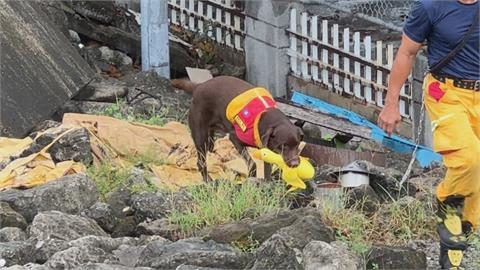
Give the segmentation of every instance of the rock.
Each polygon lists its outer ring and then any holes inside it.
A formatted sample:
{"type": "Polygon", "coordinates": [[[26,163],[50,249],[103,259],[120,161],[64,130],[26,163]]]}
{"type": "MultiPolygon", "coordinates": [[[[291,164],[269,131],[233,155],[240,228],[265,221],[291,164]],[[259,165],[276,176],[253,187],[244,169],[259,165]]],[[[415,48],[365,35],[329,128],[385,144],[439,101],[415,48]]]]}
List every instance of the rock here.
{"type": "Polygon", "coordinates": [[[136,236],[136,230],[137,224],[134,217],[132,216],[128,216],[130,217],[121,218],[117,220],[117,223],[112,233],[112,237],[125,237],[136,236]]]}
{"type": "MultiPolygon", "coordinates": [[[[438,261],[439,257],[440,245],[438,241],[432,239],[428,240],[417,240],[409,241],[409,242],[406,247],[409,248],[416,250],[420,252],[425,252],[426,256],[427,264],[427,269],[431,270],[440,268],[439,267],[439,265],[438,261]]],[[[467,251],[464,258],[464,262],[468,261],[468,256],[470,252],[471,251],[467,251]]],[[[469,265],[468,263],[465,265],[469,265]]]]}
{"type": "Polygon", "coordinates": [[[329,243],[334,241],[334,235],[333,230],[325,225],[320,218],[313,216],[307,215],[309,216],[299,217],[292,225],[283,228],[277,231],[277,234],[281,235],[284,239],[288,241],[290,247],[302,250],[309,242],[314,241],[321,241],[329,243]]]}
{"type": "Polygon", "coordinates": [[[20,214],[16,212],[11,208],[9,204],[4,202],[0,202],[0,228],[9,227],[17,227],[21,229],[25,229],[27,227],[27,223],[24,217],[20,214]]]}
{"type": "Polygon", "coordinates": [[[157,235],[140,235],[140,236],[138,239],[138,245],[146,245],[152,242],[157,241],[163,242],[167,244],[171,243],[172,241],[157,235]]]}
{"type": "Polygon", "coordinates": [[[201,267],[214,267],[232,269],[237,269],[244,268],[248,263],[251,257],[247,254],[241,253],[228,246],[223,244],[218,244],[212,241],[204,242],[197,239],[184,239],[167,245],[163,242],[154,241],[147,245],[141,254],[138,260],[137,266],[146,266],[154,268],[171,269],[183,264],[189,265],[193,265],[201,267]]]}
{"type": "Polygon", "coordinates": [[[92,161],[92,157],[88,132],[85,128],[77,127],[70,131],[70,127],[64,127],[59,123],[55,121],[44,121],[43,123],[36,127],[29,136],[34,140],[32,144],[21,153],[18,157],[13,157],[16,158],[25,157],[38,152],[50,144],[56,139],[58,139],[47,151],[52,157],[55,162],[59,162],[73,160],[78,162],[82,161],[88,164],[92,161]]]}
{"type": "Polygon", "coordinates": [[[223,75],[224,76],[231,76],[236,77],[240,79],[245,79],[246,66],[235,66],[228,63],[222,62],[222,63],[211,70],[211,72],[214,77],[217,76],[223,75]]]}
{"type": "MultiPolygon", "coordinates": [[[[386,161],[385,168],[390,168],[401,172],[405,172],[407,169],[411,160],[412,156],[410,153],[401,153],[393,151],[390,151],[386,153],[386,161]]],[[[418,161],[415,161],[412,167],[411,176],[416,176],[420,174],[423,170],[420,165],[418,161]]]]}
{"type": "Polygon", "coordinates": [[[416,187],[408,181],[405,181],[402,187],[397,187],[402,178],[404,174],[399,171],[390,167],[384,168],[376,166],[371,163],[367,161],[357,161],[358,165],[368,171],[370,180],[370,185],[383,201],[391,201],[391,197],[396,198],[406,196],[414,196],[416,192],[416,187]]]}
{"type": "Polygon", "coordinates": [[[117,264],[94,263],[93,263],[87,263],[73,268],[73,270],[154,270],[154,269],[146,267],[129,267],[117,264]]]}
{"type": "Polygon", "coordinates": [[[77,44],[81,42],[81,40],[77,32],[76,32],[72,30],[68,30],[69,34],[69,38],[72,43],[77,44]]]}
{"type": "Polygon", "coordinates": [[[410,178],[409,181],[411,183],[415,186],[417,187],[417,192],[416,196],[419,200],[423,201],[428,202],[435,198],[436,192],[436,188],[441,180],[442,180],[442,178],[434,177],[423,176],[419,176],[419,177],[410,178]]]}
{"type": "Polygon", "coordinates": [[[73,214],[77,214],[94,204],[97,200],[99,195],[96,187],[93,181],[89,177],[84,174],[77,174],[73,175],[68,175],[58,179],[39,186],[24,190],[11,189],[0,192],[0,202],[7,202],[16,211],[23,215],[29,223],[38,212],[53,210],[60,210],[66,213],[73,214]]]}
{"type": "Polygon", "coordinates": [[[318,183],[326,182],[330,182],[334,183],[338,181],[338,174],[340,170],[340,168],[332,165],[326,164],[324,164],[320,166],[320,167],[316,169],[316,173],[315,180],[318,183]]]}
{"type": "Polygon", "coordinates": [[[355,207],[360,210],[369,215],[376,212],[380,203],[380,199],[373,189],[370,185],[360,185],[362,186],[352,188],[348,190],[346,204],[347,207],[355,207]]]}
{"type": "Polygon", "coordinates": [[[63,119],[63,114],[68,113],[73,113],[94,114],[98,114],[103,113],[112,106],[112,103],[104,102],[82,101],[73,100],[69,100],[60,107],[56,112],[52,118],[60,120],[63,119]]]}
{"type": "Polygon", "coordinates": [[[138,260],[141,254],[145,248],[145,246],[135,246],[121,245],[117,250],[113,251],[113,253],[118,260],[119,264],[130,267],[134,267],[138,260]]]}
{"type": "Polygon", "coordinates": [[[97,223],[89,218],[66,214],[58,211],[40,212],[34,219],[29,229],[31,236],[40,241],[54,238],[60,240],[69,241],[74,240],[87,235],[106,236],[108,234],[104,232],[97,223]]]}
{"type": "Polygon", "coordinates": [[[129,211],[127,212],[124,210],[130,208],[132,192],[126,188],[122,187],[120,187],[111,192],[107,193],[105,197],[106,197],[106,201],[110,206],[112,209],[113,214],[118,218],[124,218],[128,216],[127,213],[131,212],[129,211]]]}
{"type": "Polygon", "coordinates": [[[138,223],[147,219],[160,219],[167,216],[166,215],[170,209],[166,204],[165,195],[160,192],[141,192],[143,193],[136,194],[132,196],[131,206],[134,211],[136,220],[138,223]]]}
{"type": "Polygon", "coordinates": [[[114,2],[102,2],[80,1],[75,1],[73,2],[67,2],[66,5],[82,17],[91,19],[91,21],[98,22],[102,24],[115,26],[125,31],[140,34],[140,28],[134,17],[132,13],[121,7],[114,2]]]}
{"type": "Polygon", "coordinates": [[[115,238],[100,236],[89,235],[84,237],[68,242],[71,247],[80,247],[99,248],[109,253],[117,249],[122,245],[136,245],[139,239],[129,237],[115,238]]]}
{"type": "Polygon", "coordinates": [[[395,247],[379,246],[374,246],[370,252],[367,261],[367,268],[370,269],[374,268],[379,269],[425,269],[427,266],[426,256],[424,252],[420,251],[416,251],[412,249],[406,248],[395,247]]]}
{"type": "Polygon", "coordinates": [[[246,237],[251,237],[253,239],[262,243],[282,228],[290,226],[298,220],[309,215],[313,219],[321,219],[319,211],[313,208],[300,208],[293,210],[281,210],[277,212],[263,215],[253,220],[248,219],[219,226],[209,230],[204,234],[203,239],[206,240],[212,240],[221,243],[228,243],[244,239],[246,237]]]}
{"type": "Polygon", "coordinates": [[[85,164],[91,164],[93,160],[93,155],[92,157],[89,135],[87,129],[83,128],[78,128],[68,133],[59,139],[48,151],[51,154],[52,158],[55,162],[59,162],[71,160],[78,162],[82,162],[85,164]]]}
{"type": "Polygon", "coordinates": [[[11,242],[0,243],[0,266],[11,266],[17,264],[23,265],[30,262],[34,262],[35,258],[32,256],[34,249],[33,243],[26,241],[13,241],[11,242]]]}
{"type": "Polygon", "coordinates": [[[74,100],[83,101],[109,102],[115,103],[119,99],[125,96],[127,92],[127,87],[126,89],[125,83],[114,78],[110,78],[104,79],[98,76],[94,81],[80,89],[79,93],[74,97],[74,100]]]}
{"type": "Polygon", "coordinates": [[[11,266],[6,268],[2,268],[2,269],[7,270],[50,270],[45,266],[33,263],[29,263],[22,266],[18,265],[11,266]]]}
{"type": "Polygon", "coordinates": [[[240,221],[234,222],[216,227],[209,232],[207,236],[204,237],[205,240],[209,240],[211,239],[218,243],[229,243],[243,239],[248,238],[252,233],[252,229],[250,225],[247,221],[240,221]]]}
{"type": "Polygon", "coordinates": [[[223,268],[219,268],[205,267],[201,267],[190,265],[181,265],[177,267],[176,270],[224,270],[223,268]]]}
{"type": "Polygon", "coordinates": [[[51,120],[46,120],[42,122],[34,127],[31,132],[29,136],[30,138],[35,139],[39,132],[43,132],[49,129],[54,128],[60,127],[62,123],[60,122],[55,121],[51,120]]]}
{"type": "Polygon", "coordinates": [[[5,227],[1,229],[0,230],[0,242],[5,242],[20,241],[24,241],[28,238],[27,237],[26,233],[21,229],[17,227],[5,227]]]}
{"type": "Polygon", "coordinates": [[[147,71],[129,75],[122,79],[126,82],[129,91],[128,92],[127,99],[129,103],[135,106],[139,113],[147,114],[153,112],[151,110],[160,111],[165,115],[166,121],[174,121],[185,120],[186,118],[191,101],[191,96],[184,91],[175,89],[171,86],[170,80],[161,77],[156,73],[152,71],[147,71]]]}
{"type": "Polygon", "coordinates": [[[288,242],[283,236],[278,234],[274,234],[274,235],[262,244],[257,251],[255,255],[255,260],[253,263],[252,270],[275,269],[303,269],[302,263],[301,252],[300,250],[291,247],[288,242]]]}
{"type": "Polygon", "coordinates": [[[109,72],[113,66],[121,72],[129,71],[129,70],[133,69],[133,61],[129,56],[122,52],[117,50],[113,50],[106,46],[102,46],[97,48],[93,48],[89,47],[85,48],[84,58],[86,58],[87,62],[95,69],[99,69],[105,72],[109,72]]]}
{"type": "Polygon", "coordinates": [[[343,242],[336,242],[328,243],[320,241],[312,241],[303,249],[304,269],[307,270],[340,270],[363,269],[360,258],[349,252],[348,247],[343,242]]]}
{"type": "Polygon", "coordinates": [[[113,232],[117,222],[117,217],[113,213],[112,207],[108,203],[97,202],[88,209],[84,210],[82,214],[96,221],[99,226],[104,230],[109,233],[113,232]]]}
{"type": "Polygon", "coordinates": [[[115,263],[116,261],[115,257],[111,254],[106,253],[105,251],[99,248],[91,247],[72,247],[62,251],[56,253],[51,257],[48,260],[45,264],[48,267],[55,269],[63,269],[72,268],[89,262],[94,263],[101,263],[105,262],[110,263],[115,263]]]}
{"type": "Polygon", "coordinates": [[[51,239],[41,240],[36,242],[35,247],[35,253],[36,261],[39,263],[44,263],[54,254],[60,251],[66,250],[67,249],[71,247],[68,241],[61,240],[54,238],[49,238],[51,239]]]}
{"type": "Polygon", "coordinates": [[[250,224],[252,231],[252,238],[262,242],[266,240],[276,232],[282,228],[289,226],[295,222],[299,218],[307,215],[311,215],[315,216],[320,217],[320,213],[316,209],[310,208],[300,208],[292,211],[286,210],[281,210],[275,213],[265,215],[260,217],[256,219],[250,224]]]}
{"type": "Polygon", "coordinates": [[[141,223],[137,226],[136,233],[138,235],[157,235],[173,241],[180,239],[178,235],[179,229],[178,225],[172,224],[170,222],[167,218],[162,218],[164,219],[159,219],[151,221],[145,221],[141,223]]]}
{"type": "Polygon", "coordinates": [[[144,170],[137,168],[133,168],[126,180],[118,187],[112,191],[106,194],[105,198],[107,203],[111,206],[113,213],[116,217],[123,218],[129,215],[133,211],[123,211],[128,207],[130,207],[132,203],[131,201],[133,193],[132,188],[136,186],[149,186],[150,184],[149,180],[144,176],[146,175],[144,170]]]}

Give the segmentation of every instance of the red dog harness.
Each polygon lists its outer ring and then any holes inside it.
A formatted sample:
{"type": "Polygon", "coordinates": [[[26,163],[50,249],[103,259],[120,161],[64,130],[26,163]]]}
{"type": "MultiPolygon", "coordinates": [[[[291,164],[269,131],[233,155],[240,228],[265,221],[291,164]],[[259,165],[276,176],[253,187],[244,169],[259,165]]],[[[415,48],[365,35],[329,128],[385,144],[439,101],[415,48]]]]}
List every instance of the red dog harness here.
{"type": "Polygon", "coordinates": [[[234,98],[227,106],[226,113],[227,118],[234,127],[237,137],[244,143],[250,146],[261,148],[262,144],[258,128],[258,123],[263,112],[264,112],[269,108],[275,107],[276,103],[270,93],[264,88],[257,87],[247,91],[234,98]]]}

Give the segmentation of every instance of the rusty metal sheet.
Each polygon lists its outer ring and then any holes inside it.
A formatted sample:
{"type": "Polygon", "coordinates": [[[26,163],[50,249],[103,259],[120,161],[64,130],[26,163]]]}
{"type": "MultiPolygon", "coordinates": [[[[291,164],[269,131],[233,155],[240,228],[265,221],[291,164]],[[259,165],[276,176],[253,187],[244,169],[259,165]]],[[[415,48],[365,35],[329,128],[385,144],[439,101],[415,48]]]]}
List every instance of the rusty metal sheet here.
{"type": "Polygon", "coordinates": [[[329,164],[335,166],[344,166],[354,161],[359,160],[365,160],[370,162],[377,166],[386,167],[386,156],[384,153],[374,152],[358,152],[346,149],[339,149],[331,147],[324,146],[312,144],[307,143],[301,153],[301,156],[307,157],[313,160],[319,166],[325,164],[329,164]]]}

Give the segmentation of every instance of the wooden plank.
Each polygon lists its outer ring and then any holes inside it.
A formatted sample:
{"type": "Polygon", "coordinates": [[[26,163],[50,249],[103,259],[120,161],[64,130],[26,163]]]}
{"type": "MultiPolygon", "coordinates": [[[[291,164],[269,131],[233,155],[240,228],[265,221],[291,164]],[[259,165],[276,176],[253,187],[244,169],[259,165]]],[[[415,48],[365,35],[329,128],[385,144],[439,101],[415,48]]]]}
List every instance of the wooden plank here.
{"type": "MultiPolygon", "coordinates": [[[[222,28],[218,26],[216,28],[216,42],[221,44],[225,43],[223,41],[222,28]]],[[[222,9],[218,8],[216,8],[216,21],[218,22],[222,22],[222,9]]]]}
{"type": "MultiPolygon", "coordinates": [[[[326,44],[328,44],[328,33],[329,35],[328,26],[328,22],[327,20],[323,20],[322,23],[322,42],[326,44]]],[[[330,86],[328,72],[328,70],[324,69],[322,71],[322,81],[324,85],[330,86]]],[[[326,64],[329,64],[328,55],[328,51],[327,49],[323,49],[322,52],[322,62],[326,64]]]]}
{"type": "MultiPolygon", "coordinates": [[[[376,46],[376,60],[378,65],[383,65],[383,45],[382,41],[377,41],[376,46]]],[[[382,106],[383,100],[383,95],[382,91],[376,91],[376,105],[378,106],[382,106]]],[[[383,73],[381,70],[377,70],[377,74],[376,83],[380,85],[383,85],[383,73]]]]}
{"type": "MultiPolygon", "coordinates": [[[[177,10],[175,9],[170,9],[171,15],[171,19],[170,23],[177,25],[178,25],[177,12],[177,10]]],[[[177,3],[172,3],[172,1],[170,1],[170,3],[175,4],[177,3]]]]}
{"type": "Polygon", "coordinates": [[[279,101],[277,101],[277,105],[278,109],[282,111],[286,116],[295,119],[300,120],[339,132],[366,139],[370,139],[370,135],[371,131],[369,128],[352,124],[352,123],[346,120],[323,113],[317,110],[308,108],[308,109],[298,106],[279,101]]]}
{"type": "Polygon", "coordinates": [[[207,5],[207,16],[208,22],[207,20],[208,25],[208,29],[207,36],[211,38],[213,37],[213,25],[212,27],[211,22],[213,19],[213,9],[212,5],[208,4],[207,5]]]}
{"type": "MultiPolygon", "coordinates": [[[[241,36],[239,34],[235,33],[234,40],[235,48],[240,50],[241,48],[241,36]]],[[[236,31],[241,31],[240,21],[240,17],[236,15],[234,17],[234,29],[238,30],[236,31]]]]}
{"type": "MultiPolygon", "coordinates": [[[[191,31],[195,31],[195,17],[191,15],[189,15],[189,28],[191,31]]],[[[195,1],[193,0],[189,0],[189,10],[195,12],[195,1]]]]}
{"type": "MultiPolygon", "coordinates": [[[[343,34],[343,48],[345,52],[349,53],[350,51],[350,39],[349,28],[345,28],[343,34]]],[[[350,60],[348,56],[344,56],[344,64],[343,69],[345,73],[350,73],[350,60]]],[[[344,79],[344,85],[343,90],[347,93],[351,93],[350,82],[350,81],[346,76],[344,79]]]]}
{"type": "MultiPolygon", "coordinates": [[[[232,31],[226,31],[225,36],[226,45],[230,47],[234,47],[232,41],[233,38],[232,31]]],[[[232,26],[233,26],[231,19],[231,13],[227,11],[225,13],[225,24],[232,26]]]]}
{"type": "MultiPolygon", "coordinates": [[[[366,36],[364,40],[365,52],[365,58],[370,61],[372,60],[372,56],[371,55],[372,51],[371,42],[371,38],[370,36],[366,36]]],[[[372,103],[374,99],[373,96],[372,88],[368,86],[367,86],[363,89],[365,89],[365,98],[368,103],[372,103]]],[[[371,67],[367,66],[365,68],[365,79],[370,81],[372,78],[371,67]]]]}
{"type": "MultiPolygon", "coordinates": [[[[304,36],[308,36],[307,13],[302,11],[301,16],[301,34],[304,36]]],[[[304,57],[301,61],[301,72],[303,79],[308,80],[310,80],[310,76],[308,70],[308,64],[304,57]]],[[[308,44],[306,40],[302,40],[302,55],[308,57],[308,44]]]]}
{"type": "MultiPolygon", "coordinates": [[[[311,34],[312,39],[317,40],[318,40],[318,16],[313,16],[311,20],[311,34]]],[[[314,60],[318,60],[318,46],[312,43],[311,48],[312,53],[312,57],[314,60]]],[[[318,74],[318,66],[314,65],[311,66],[313,80],[316,81],[320,80],[319,79],[318,74]]]]}
{"type": "MultiPolygon", "coordinates": [[[[360,33],[355,31],[354,36],[354,53],[357,57],[361,57],[360,50],[360,33]]],[[[359,82],[355,82],[354,85],[354,94],[357,98],[362,99],[364,99],[361,92],[361,85],[359,82]]],[[[357,60],[354,63],[354,72],[355,76],[360,77],[360,64],[357,60]]]]}
{"type": "MultiPolygon", "coordinates": [[[[297,22],[296,17],[297,13],[296,9],[291,9],[290,14],[290,31],[295,32],[296,32],[297,26],[297,22]]],[[[290,66],[291,70],[295,75],[299,75],[299,73],[297,67],[297,57],[298,56],[294,55],[290,57],[290,66]]],[[[297,52],[297,39],[294,35],[290,35],[290,49],[295,52],[297,52]]]]}
{"type": "Polygon", "coordinates": [[[186,0],[180,0],[180,9],[181,7],[180,16],[180,25],[185,28],[186,28],[186,18],[184,10],[186,9],[186,0]]]}
{"type": "Polygon", "coordinates": [[[202,1],[198,1],[198,13],[201,17],[199,18],[198,19],[198,25],[199,31],[200,33],[204,33],[204,22],[202,16],[203,18],[204,14],[204,8],[203,3],[202,1]]]}
{"type": "Polygon", "coordinates": [[[383,71],[384,72],[390,72],[390,69],[386,66],[379,66],[373,61],[368,61],[363,57],[359,57],[357,56],[349,50],[348,52],[344,50],[340,50],[329,44],[326,44],[321,41],[310,39],[312,38],[302,36],[300,33],[293,32],[289,30],[286,31],[297,37],[297,39],[303,40],[304,39],[308,39],[306,40],[310,43],[315,44],[321,48],[326,48],[329,52],[333,52],[337,53],[342,57],[347,57],[351,59],[355,59],[355,61],[358,61],[361,65],[365,65],[370,66],[374,69],[379,69],[383,71]]]}
{"type": "MultiPolygon", "coordinates": [[[[338,49],[339,49],[339,28],[338,24],[334,24],[332,30],[333,42],[333,46],[338,49]]],[[[340,82],[339,75],[335,73],[333,76],[333,86],[336,92],[342,92],[338,89],[340,89],[340,82]]],[[[339,59],[339,54],[334,52],[333,57],[333,66],[338,69],[340,68],[339,59]]]]}

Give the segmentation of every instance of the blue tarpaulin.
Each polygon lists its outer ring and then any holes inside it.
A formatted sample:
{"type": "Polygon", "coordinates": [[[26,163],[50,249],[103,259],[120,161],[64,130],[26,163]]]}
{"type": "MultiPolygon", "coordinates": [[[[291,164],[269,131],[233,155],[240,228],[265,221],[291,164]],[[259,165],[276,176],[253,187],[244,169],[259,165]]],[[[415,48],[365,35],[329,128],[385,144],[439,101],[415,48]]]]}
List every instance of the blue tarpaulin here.
{"type": "MultiPolygon", "coordinates": [[[[291,101],[307,107],[312,107],[321,111],[322,112],[346,119],[355,124],[367,127],[371,129],[371,137],[372,139],[381,143],[387,148],[400,153],[413,153],[416,144],[408,140],[396,135],[388,136],[381,128],[359,115],[353,112],[328,103],[307,95],[294,91],[292,96],[291,101]]],[[[426,167],[435,161],[442,161],[442,156],[427,147],[419,145],[417,150],[416,159],[422,167],[426,167]]]]}

